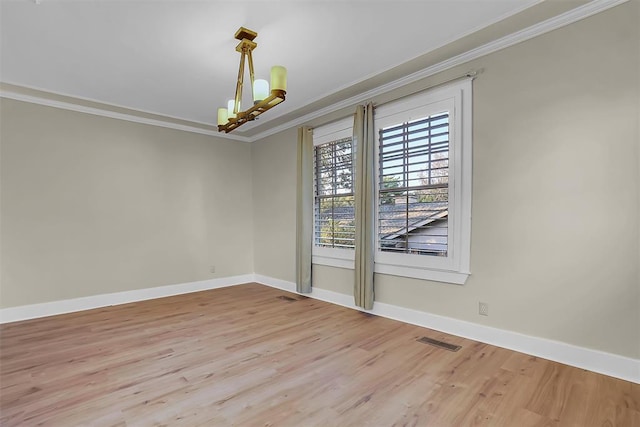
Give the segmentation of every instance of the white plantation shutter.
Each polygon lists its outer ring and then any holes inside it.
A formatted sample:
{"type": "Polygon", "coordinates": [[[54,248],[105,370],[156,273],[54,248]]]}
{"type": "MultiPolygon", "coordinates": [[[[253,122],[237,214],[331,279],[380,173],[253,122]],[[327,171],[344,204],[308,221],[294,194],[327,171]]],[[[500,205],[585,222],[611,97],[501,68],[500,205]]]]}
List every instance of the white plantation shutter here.
{"type": "Polygon", "coordinates": [[[353,149],[352,138],[348,137],[316,146],[314,158],[315,193],[314,214],[314,242],[316,246],[334,248],[353,249],[355,236],[354,186],[353,177],[353,149]]]}
{"type": "Polygon", "coordinates": [[[352,268],[352,261],[344,263],[344,260],[353,260],[355,231],[352,126],[352,119],[350,117],[324,125],[314,129],[314,244],[313,251],[315,263],[352,268]],[[342,260],[336,264],[336,260],[342,260]]]}
{"type": "Polygon", "coordinates": [[[409,122],[400,123],[379,130],[379,175],[378,228],[378,249],[389,252],[441,256],[447,256],[448,251],[449,167],[449,111],[445,111],[409,122]]]}
{"type": "Polygon", "coordinates": [[[378,169],[377,181],[376,236],[375,272],[385,274],[463,284],[469,274],[470,257],[472,145],[472,80],[462,80],[382,105],[376,109],[375,122],[378,140],[376,161],[378,169]]]}

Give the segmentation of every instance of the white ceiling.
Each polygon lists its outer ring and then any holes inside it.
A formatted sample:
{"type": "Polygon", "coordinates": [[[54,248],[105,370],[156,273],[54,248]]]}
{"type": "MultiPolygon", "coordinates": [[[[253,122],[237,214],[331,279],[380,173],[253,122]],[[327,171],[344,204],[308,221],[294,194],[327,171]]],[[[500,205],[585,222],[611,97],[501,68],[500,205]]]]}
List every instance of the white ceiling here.
{"type": "Polygon", "coordinates": [[[114,1],[3,1],[1,5],[1,48],[0,81],[8,83],[192,121],[215,125],[217,108],[233,97],[240,55],[235,50],[234,32],[241,26],[258,31],[258,47],[254,53],[256,77],[267,76],[271,65],[284,65],[289,71],[287,101],[261,116],[261,122],[279,117],[424,54],[536,4],[540,0],[493,0],[359,1],[355,0],[315,1],[114,1]]]}

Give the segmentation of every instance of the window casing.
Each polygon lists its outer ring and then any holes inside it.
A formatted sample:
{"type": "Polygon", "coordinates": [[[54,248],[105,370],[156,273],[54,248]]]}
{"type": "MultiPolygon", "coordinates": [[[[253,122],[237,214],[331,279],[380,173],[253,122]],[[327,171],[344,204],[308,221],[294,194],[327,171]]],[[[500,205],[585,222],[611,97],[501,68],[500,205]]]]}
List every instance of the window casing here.
{"type": "MultiPolygon", "coordinates": [[[[377,133],[376,144],[376,179],[378,184],[375,229],[369,231],[376,234],[375,272],[385,274],[460,284],[464,283],[469,274],[471,215],[472,118],[471,79],[443,86],[376,107],[374,118],[377,133]]],[[[354,268],[354,251],[314,246],[313,262],[347,268],[354,268]]],[[[341,134],[322,129],[317,138],[314,130],[314,145],[337,139],[336,134],[351,136],[352,124],[350,118],[332,128],[343,127],[341,134]]]]}
{"type": "Polygon", "coordinates": [[[348,118],[314,129],[314,244],[312,254],[314,263],[353,269],[355,229],[354,191],[355,191],[353,170],[352,119],[348,118]]]}

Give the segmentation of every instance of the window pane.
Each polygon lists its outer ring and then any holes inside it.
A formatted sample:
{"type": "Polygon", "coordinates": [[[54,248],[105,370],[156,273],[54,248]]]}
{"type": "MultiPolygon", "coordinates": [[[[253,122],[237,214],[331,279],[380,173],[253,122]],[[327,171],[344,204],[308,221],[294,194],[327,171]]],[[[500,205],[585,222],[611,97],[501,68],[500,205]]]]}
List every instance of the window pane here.
{"type": "Polygon", "coordinates": [[[392,252],[420,254],[436,256],[448,256],[448,199],[449,153],[449,115],[447,111],[439,114],[412,121],[391,126],[380,130],[379,185],[378,216],[379,250],[392,252]]]}
{"type": "Polygon", "coordinates": [[[341,248],[354,248],[355,231],[355,224],[353,172],[353,154],[351,137],[320,145],[315,148],[315,246],[341,248]]]}

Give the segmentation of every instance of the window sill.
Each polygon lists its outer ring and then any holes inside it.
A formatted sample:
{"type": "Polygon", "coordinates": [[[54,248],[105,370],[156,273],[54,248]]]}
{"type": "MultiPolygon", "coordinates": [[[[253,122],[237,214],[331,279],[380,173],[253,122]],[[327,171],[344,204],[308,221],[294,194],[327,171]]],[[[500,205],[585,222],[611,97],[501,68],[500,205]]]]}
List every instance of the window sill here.
{"type": "MultiPolygon", "coordinates": [[[[425,280],[462,285],[464,285],[470,273],[442,270],[428,269],[376,263],[374,267],[374,272],[378,274],[383,274],[425,280]]],[[[312,262],[314,264],[354,270],[356,262],[352,259],[333,257],[320,255],[313,255],[312,262]]]]}
{"type": "Polygon", "coordinates": [[[339,258],[327,256],[317,255],[312,255],[312,263],[322,265],[341,268],[354,270],[355,266],[355,262],[354,259],[339,258]]]}
{"type": "Polygon", "coordinates": [[[433,281],[463,285],[471,273],[443,270],[428,269],[393,265],[376,263],[374,269],[375,273],[412,278],[433,281]]]}

